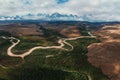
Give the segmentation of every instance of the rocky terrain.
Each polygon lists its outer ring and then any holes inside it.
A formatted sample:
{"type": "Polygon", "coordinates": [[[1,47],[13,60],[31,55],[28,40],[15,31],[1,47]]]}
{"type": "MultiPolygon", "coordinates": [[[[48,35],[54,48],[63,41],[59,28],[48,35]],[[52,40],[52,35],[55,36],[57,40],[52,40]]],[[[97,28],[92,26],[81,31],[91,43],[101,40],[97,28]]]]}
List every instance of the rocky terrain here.
{"type": "Polygon", "coordinates": [[[88,52],[87,57],[88,55],[88,61],[93,65],[97,67],[102,69],[103,73],[109,77],[110,79],[111,80],[120,80],[120,25],[107,25],[109,26],[105,26],[95,32],[96,35],[98,35],[101,41],[101,43],[96,43],[92,44],[89,46],[88,47],[88,52]]]}

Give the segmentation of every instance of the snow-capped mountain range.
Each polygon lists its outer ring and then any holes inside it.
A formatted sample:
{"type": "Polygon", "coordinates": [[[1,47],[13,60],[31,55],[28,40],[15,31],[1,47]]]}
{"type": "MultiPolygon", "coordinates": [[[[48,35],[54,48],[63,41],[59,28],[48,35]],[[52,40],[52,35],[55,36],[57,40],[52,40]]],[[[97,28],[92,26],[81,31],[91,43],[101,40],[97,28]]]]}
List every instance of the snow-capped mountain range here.
{"type": "Polygon", "coordinates": [[[81,20],[83,19],[79,16],[71,14],[62,14],[58,13],[48,14],[41,14],[43,13],[33,14],[29,13],[29,14],[18,16],[20,15],[10,16],[0,16],[0,20],[81,20]]]}

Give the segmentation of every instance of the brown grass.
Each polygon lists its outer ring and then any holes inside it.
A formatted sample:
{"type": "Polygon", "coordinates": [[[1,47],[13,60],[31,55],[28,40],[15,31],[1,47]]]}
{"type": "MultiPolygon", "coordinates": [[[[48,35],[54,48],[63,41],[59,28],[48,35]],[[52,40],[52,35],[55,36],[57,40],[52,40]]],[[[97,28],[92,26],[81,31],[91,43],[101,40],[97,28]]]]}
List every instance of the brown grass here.
{"type": "Polygon", "coordinates": [[[69,26],[69,27],[63,29],[63,31],[62,29],[60,33],[65,36],[68,37],[77,37],[81,35],[79,29],[77,27],[73,26],[69,26]]]}
{"type": "Polygon", "coordinates": [[[96,43],[92,44],[89,46],[88,47],[88,52],[87,57],[88,55],[88,61],[93,65],[97,67],[102,69],[103,73],[107,75],[111,80],[120,80],[120,25],[115,25],[113,26],[105,26],[96,32],[96,35],[99,35],[102,42],[100,43],[96,43]]]}

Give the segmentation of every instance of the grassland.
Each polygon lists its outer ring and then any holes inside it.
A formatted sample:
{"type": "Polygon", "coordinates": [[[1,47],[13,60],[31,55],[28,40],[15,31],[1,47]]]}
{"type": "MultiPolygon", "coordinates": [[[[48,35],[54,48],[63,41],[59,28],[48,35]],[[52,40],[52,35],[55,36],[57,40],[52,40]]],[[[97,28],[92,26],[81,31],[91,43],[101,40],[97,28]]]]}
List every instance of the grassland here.
{"type": "MultiPolygon", "coordinates": [[[[1,45],[3,45],[0,49],[5,55],[1,54],[0,55],[0,61],[2,61],[2,63],[1,64],[8,68],[4,69],[3,67],[0,67],[0,80],[91,80],[109,80],[102,72],[100,69],[96,68],[89,63],[87,59],[88,59],[86,55],[87,51],[87,46],[93,43],[99,42],[99,40],[92,38],[88,38],[84,39],[79,39],[72,41],[67,41],[70,43],[74,46],[74,50],[72,51],[56,50],[58,49],[37,50],[35,51],[30,55],[26,57],[25,58],[23,62],[22,59],[17,58],[13,58],[6,55],[6,52],[7,48],[12,44],[9,41],[9,40],[4,41],[4,39],[0,44],[1,45]]],[[[35,46],[43,46],[54,45],[58,45],[57,42],[58,38],[56,37],[64,37],[59,34],[57,34],[57,32],[49,30],[45,31],[45,37],[43,38],[44,37],[39,38],[38,36],[22,36],[17,38],[21,40],[21,43],[14,48],[13,51],[16,52],[18,53],[16,54],[20,54],[25,51],[35,46]]],[[[88,35],[86,30],[82,30],[81,34],[86,36],[87,35],[88,35]]],[[[66,46],[64,47],[68,48],[70,47],[66,46]]]]}
{"type": "Polygon", "coordinates": [[[92,80],[108,80],[108,78],[104,75],[103,74],[101,70],[94,67],[89,63],[88,63],[86,54],[87,52],[87,46],[92,43],[99,42],[99,40],[93,39],[80,39],[73,41],[68,41],[74,46],[74,50],[69,52],[61,50],[54,49],[42,50],[37,50],[32,53],[32,54],[27,57],[26,57],[24,62],[21,66],[14,68],[9,71],[9,77],[13,80],[40,80],[38,79],[45,80],[88,80],[88,76],[90,76],[92,80]],[[49,55],[54,55],[51,57],[45,57],[49,55]]]}

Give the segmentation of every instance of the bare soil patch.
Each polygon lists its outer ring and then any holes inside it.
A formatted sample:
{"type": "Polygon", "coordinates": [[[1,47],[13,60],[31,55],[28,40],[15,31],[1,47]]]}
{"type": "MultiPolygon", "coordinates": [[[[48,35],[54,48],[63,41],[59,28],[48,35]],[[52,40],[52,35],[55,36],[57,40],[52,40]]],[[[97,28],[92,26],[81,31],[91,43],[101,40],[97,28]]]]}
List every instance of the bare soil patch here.
{"type": "Polygon", "coordinates": [[[62,29],[60,33],[65,36],[68,37],[77,37],[81,35],[79,29],[77,27],[71,26],[66,28],[63,29],[63,31],[62,29]]]}
{"type": "Polygon", "coordinates": [[[96,43],[92,44],[89,46],[88,47],[88,52],[87,57],[88,55],[88,61],[93,65],[97,67],[102,69],[103,73],[108,76],[111,80],[120,80],[120,25],[115,25],[111,26],[105,26],[103,27],[99,30],[95,32],[97,36],[98,35],[99,35],[102,42],[100,43],[96,43]]]}

